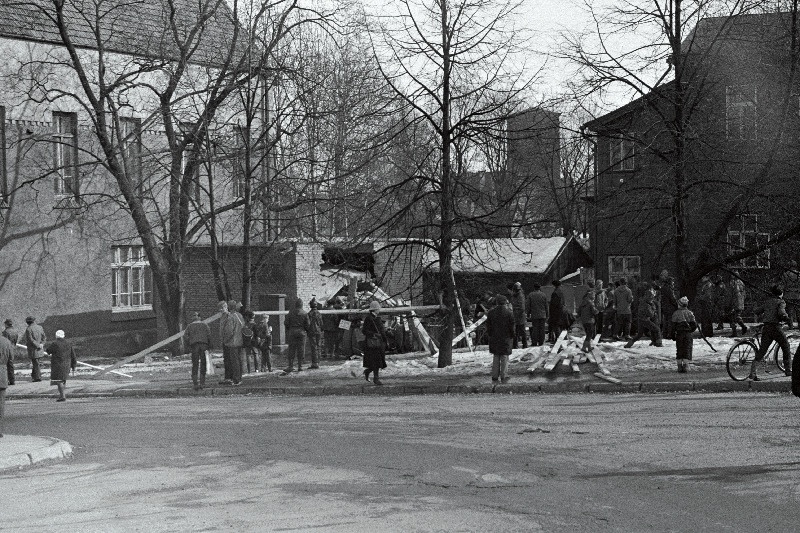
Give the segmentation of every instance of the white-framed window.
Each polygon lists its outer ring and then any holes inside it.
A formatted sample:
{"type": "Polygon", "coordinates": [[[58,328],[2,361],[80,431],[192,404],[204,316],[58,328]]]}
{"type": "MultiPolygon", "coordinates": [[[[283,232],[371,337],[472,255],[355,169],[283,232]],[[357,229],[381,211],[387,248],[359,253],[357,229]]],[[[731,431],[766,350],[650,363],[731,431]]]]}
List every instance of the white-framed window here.
{"type": "Polygon", "coordinates": [[[609,280],[611,284],[625,277],[627,282],[635,275],[641,276],[641,256],[627,256],[620,255],[616,256],[608,256],[608,264],[609,280]]]}
{"type": "MultiPolygon", "coordinates": [[[[764,244],[769,241],[771,235],[767,232],[759,231],[758,222],[758,215],[751,215],[739,215],[731,224],[727,232],[728,242],[728,253],[732,254],[757,247],[764,244]]],[[[731,265],[737,268],[756,269],[766,269],[770,268],[770,249],[766,250],[741,260],[731,265]]]]}
{"type": "Polygon", "coordinates": [[[120,117],[119,122],[119,151],[125,167],[127,175],[135,187],[141,198],[143,191],[143,186],[141,176],[141,120],[136,118],[120,117]]]}
{"type": "Polygon", "coordinates": [[[609,169],[613,171],[631,171],[635,169],[635,144],[633,140],[623,134],[616,134],[609,138],[609,169]]]}
{"type": "Polygon", "coordinates": [[[756,87],[743,85],[744,86],[726,86],[726,135],[728,139],[739,140],[753,140],[757,139],[757,91],[756,87]]]}
{"type": "Polygon", "coordinates": [[[65,196],[69,195],[77,197],[79,193],[78,172],[77,166],[78,154],[77,131],[77,115],[72,113],[53,112],[54,130],[53,136],[54,142],[54,163],[55,167],[54,190],[56,195],[65,196]]]}
{"type": "Polygon", "coordinates": [[[113,253],[112,272],[112,312],[152,309],[152,276],[149,263],[144,252],[143,246],[116,246],[112,248],[113,253]]]}

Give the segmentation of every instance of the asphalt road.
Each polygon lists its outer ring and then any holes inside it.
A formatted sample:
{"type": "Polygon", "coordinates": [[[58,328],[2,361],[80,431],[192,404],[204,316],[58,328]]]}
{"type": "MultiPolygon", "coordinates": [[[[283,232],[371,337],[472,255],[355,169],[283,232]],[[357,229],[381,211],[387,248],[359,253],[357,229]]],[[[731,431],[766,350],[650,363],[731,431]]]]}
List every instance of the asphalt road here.
{"type": "Polygon", "coordinates": [[[9,402],[8,433],[54,436],[74,445],[74,459],[0,476],[2,506],[0,531],[28,532],[191,531],[449,532],[458,531],[797,531],[800,527],[800,438],[800,401],[787,395],[749,393],[708,395],[443,395],[395,397],[251,397],[175,399],[107,399],[73,400],[60,404],[45,400],[9,402]]]}

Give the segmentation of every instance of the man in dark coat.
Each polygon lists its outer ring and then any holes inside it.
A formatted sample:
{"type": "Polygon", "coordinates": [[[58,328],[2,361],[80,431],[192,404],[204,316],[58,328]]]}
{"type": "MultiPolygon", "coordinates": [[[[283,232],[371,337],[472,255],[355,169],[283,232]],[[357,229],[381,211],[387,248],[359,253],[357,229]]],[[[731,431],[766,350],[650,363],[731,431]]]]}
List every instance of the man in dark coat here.
{"type": "Polygon", "coordinates": [[[550,338],[551,342],[555,342],[563,329],[568,326],[568,321],[566,317],[567,312],[565,307],[563,291],[560,287],[561,281],[557,279],[552,281],[554,289],[549,302],[549,319],[548,323],[550,334],[550,338]]]}
{"type": "Polygon", "coordinates": [[[297,371],[301,371],[303,362],[306,338],[310,327],[309,319],[307,314],[303,309],[303,304],[302,300],[298,298],[295,303],[294,308],[290,310],[285,319],[285,326],[288,345],[287,356],[288,364],[285,372],[290,374],[293,370],[293,363],[296,358],[297,362],[297,371]]]}
{"type": "Polygon", "coordinates": [[[65,340],[65,331],[59,330],[55,334],[56,340],[46,346],[45,350],[51,357],[51,385],[56,385],[58,389],[59,395],[57,402],[62,402],[66,400],[65,391],[65,386],[70,370],[75,370],[77,363],[74,348],[69,341],[65,340]]]}
{"type": "Polygon", "coordinates": [[[651,287],[645,291],[641,296],[639,300],[639,307],[637,311],[638,325],[636,336],[629,340],[624,348],[629,348],[647,333],[651,339],[651,345],[658,347],[662,347],[662,342],[660,329],[654,320],[657,313],[657,309],[655,305],[656,293],[651,287]]]}
{"type": "Polygon", "coordinates": [[[491,381],[496,382],[500,379],[502,383],[508,382],[509,378],[507,374],[508,364],[508,356],[512,353],[512,349],[515,332],[514,316],[513,312],[508,306],[508,299],[502,295],[498,295],[495,301],[497,306],[488,312],[487,321],[487,332],[489,339],[489,350],[493,357],[491,381]]]}
{"type": "Polygon", "coordinates": [[[13,353],[16,347],[5,337],[0,336],[0,437],[3,437],[4,411],[5,397],[8,384],[9,386],[6,363],[13,357],[13,353]]]}
{"type": "Polygon", "coordinates": [[[513,348],[517,348],[520,340],[523,348],[527,348],[526,315],[526,298],[520,282],[516,282],[512,288],[511,297],[511,301],[515,322],[515,334],[513,342],[513,348]]]}
{"type": "Polygon", "coordinates": [[[548,303],[546,295],[542,292],[541,287],[538,283],[534,283],[534,290],[527,296],[527,309],[531,325],[530,330],[532,346],[544,346],[546,330],[546,322],[549,316],[548,307],[548,303]]]}
{"type": "Polygon", "coordinates": [[[11,342],[13,348],[11,356],[6,364],[7,371],[8,385],[15,385],[15,373],[13,361],[17,343],[19,342],[19,334],[13,327],[13,323],[11,319],[6,319],[4,323],[5,327],[1,335],[11,342]]]}
{"type": "Polygon", "coordinates": [[[309,323],[308,338],[311,354],[311,364],[309,370],[319,368],[320,347],[322,334],[323,323],[323,319],[318,307],[318,303],[314,297],[310,302],[310,310],[308,314],[309,323]]]}
{"type": "Polygon", "coordinates": [[[35,323],[35,318],[30,316],[25,319],[28,326],[25,332],[25,342],[27,349],[29,361],[31,361],[32,369],[31,377],[33,382],[41,382],[41,377],[40,368],[38,359],[43,354],[42,350],[46,341],[46,336],[42,327],[35,323]]]}

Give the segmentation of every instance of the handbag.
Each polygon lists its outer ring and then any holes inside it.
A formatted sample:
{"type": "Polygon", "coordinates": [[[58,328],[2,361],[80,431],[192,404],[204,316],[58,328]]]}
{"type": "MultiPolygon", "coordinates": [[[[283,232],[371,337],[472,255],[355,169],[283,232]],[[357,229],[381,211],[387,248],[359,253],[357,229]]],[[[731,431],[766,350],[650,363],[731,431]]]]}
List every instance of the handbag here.
{"type": "Polygon", "coordinates": [[[382,346],[382,342],[380,338],[380,337],[372,335],[366,338],[366,347],[371,348],[379,348],[382,346]]]}

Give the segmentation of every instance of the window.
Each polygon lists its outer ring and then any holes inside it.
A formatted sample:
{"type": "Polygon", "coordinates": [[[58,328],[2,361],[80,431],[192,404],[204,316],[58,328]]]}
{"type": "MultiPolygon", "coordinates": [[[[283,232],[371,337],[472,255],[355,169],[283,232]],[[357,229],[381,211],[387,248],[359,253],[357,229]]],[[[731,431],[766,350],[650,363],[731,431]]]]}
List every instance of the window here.
{"type": "Polygon", "coordinates": [[[75,113],[53,113],[54,125],[54,143],[55,175],[54,190],[56,195],[71,196],[77,197],[79,193],[79,188],[77,168],[78,151],[77,140],[77,117],[75,113]]]}
{"type": "Polygon", "coordinates": [[[5,120],[6,118],[5,107],[0,106],[0,208],[7,207],[9,194],[7,174],[6,157],[6,135],[5,120]]]}
{"type": "Polygon", "coordinates": [[[125,167],[126,173],[130,180],[135,186],[140,198],[143,196],[143,188],[141,177],[141,120],[134,118],[125,118],[123,117],[119,119],[120,138],[119,141],[119,150],[125,167]]]}
{"type": "Polygon", "coordinates": [[[246,171],[245,158],[247,156],[246,143],[246,129],[239,126],[234,126],[234,153],[232,161],[232,192],[234,198],[243,198],[245,194],[245,175],[246,171]]]}
{"type": "Polygon", "coordinates": [[[149,264],[144,253],[143,246],[118,246],[112,248],[113,252],[112,275],[112,311],[141,310],[152,309],[152,277],[149,264]]]}
{"type": "Polygon", "coordinates": [[[640,256],[608,256],[609,280],[612,283],[620,279],[625,278],[628,282],[635,275],[641,275],[641,260],[640,256]]]}
{"type": "Polygon", "coordinates": [[[755,140],[757,137],[757,91],[755,87],[743,86],[726,86],[726,135],[728,139],[749,140],[755,140]]]}
{"type": "MultiPolygon", "coordinates": [[[[195,125],[192,123],[181,123],[180,128],[186,139],[187,143],[182,155],[181,168],[181,175],[185,173],[187,165],[194,163],[198,155],[199,149],[196,145],[195,140],[192,136],[192,131],[195,125]]],[[[188,184],[188,189],[186,192],[190,199],[199,204],[201,200],[200,173],[201,163],[197,163],[194,167],[192,176],[188,184]]]]}
{"type": "Polygon", "coordinates": [[[634,140],[627,138],[622,134],[618,134],[609,139],[610,154],[609,155],[609,168],[613,171],[630,171],[634,170],[635,164],[635,157],[634,140]]]}
{"type": "MultiPolygon", "coordinates": [[[[770,235],[768,232],[760,232],[758,226],[758,215],[740,215],[731,224],[728,231],[728,254],[734,254],[746,250],[755,248],[764,244],[769,241],[770,235]]],[[[732,265],[737,268],[760,269],[766,269],[770,268],[770,250],[768,249],[741,260],[732,265]]]]}

